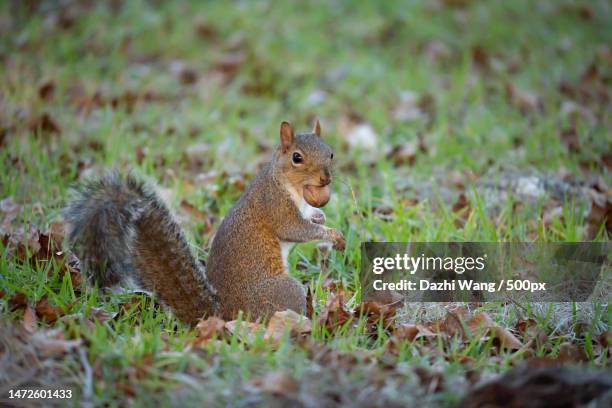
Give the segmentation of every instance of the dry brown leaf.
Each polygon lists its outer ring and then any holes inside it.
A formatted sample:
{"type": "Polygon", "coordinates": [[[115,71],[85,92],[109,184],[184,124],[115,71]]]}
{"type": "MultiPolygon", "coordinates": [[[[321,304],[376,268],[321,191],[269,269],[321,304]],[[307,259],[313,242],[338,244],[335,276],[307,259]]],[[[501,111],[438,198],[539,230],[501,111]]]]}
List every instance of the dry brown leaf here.
{"type": "Polygon", "coordinates": [[[393,303],[387,304],[375,301],[364,301],[356,308],[355,312],[356,318],[364,314],[367,318],[367,322],[371,327],[371,331],[374,331],[376,326],[382,322],[383,327],[386,329],[392,327],[397,310],[403,305],[403,301],[400,300],[393,303]]]}
{"type": "MultiPolygon", "coordinates": [[[[307,288],[306,305],[307,308],[306,313],[306,317],[311,320],[314,312],[313,303],[313,300],[314,302],[312,290],[309,284],[307,288]]],[[[0,298],[2,297],[1,295],[0,298]]]]}
{"type": "Polygon", "coordinates": [[[403,324],[395,329],[393,333],[393,339],[400,341],[405,341],[412,342],[417,336],[422,331],[419,329],[419,325],[413,324],[403,324]]]}
{"type": "Polygon", "coordinates": [[[511,350],[519,350],[523,346],[521,342],[507,329],[499,326],[490,328],[490,332],[494,337],[500,341],[502,347],[511,350]]]}
{"type": "Polygon", "coordinates": [[[26,305],[23,316],[23,320],[22,325],[25,330],[30,333],[32,333],[36,330],[37,324],[37,320],[36,313],[34,309],[28,305],[26,305]]]}
{"type": "Polygon", "coordinates": [[[18,292],[11,296],[8,301],[9,308],[12,312],[13,311],[20,309],[25,308],[28,306],[28,300],[27,296],[23,293],[22,292],[18,292]]]}
{"type": "Polygon", "coordinates": [[[207,19],[203,17],[198,17],[194,24],[194,28],[196,35],[204,39],[209,40],[215,39],[218,35],[218,31],[216,27],[207,19]]]}
{"type": "Polygon", "coordinates": [[[215,62],[212,69],[223,76],[223,82],[227,83],[231,82],[238,73],[241,68],[247,61],[247,54],[241,51],[236,51],[227,53],[222,56],[215,62]]]}
{"type": "Polygon", "coordinates": [[[399,166],[404,165],[413,166],[416,161],[418,149],[418,144],[415,142],[408,142],[401,145],[396,146],[391,150],[387,156],[388,159],[392,160],[395,166],[399,166]]]}
{"type": "Polygon", "coordinates": [[[193,219],[200,220],[205,220],[207,217],[205,213],[197,208],[197,207],[187,201],[187,200],[183,199],[180,204],[180,209],[184,212],[190,215],[193,219]]]}
{"type": "Polygon", "coordinates": [[[55,89],[55,84],[52,80],[48,80],[40,85],[38,89],[38,93],[41,100],[45,101],[49,101],[53,98],[55,89]]]}
{"type": "Polygon", "coordinates": [[[200,340],[207,341],[215,338],[219,338],[223,336],[224,331],[226,323],[225,321],[215,316],[211,316],[204,320],[200,320],[196,326],[198,333],[197,335],[200,340]]]}
{"type": "Polygon", "coordinates": [[[529,91],[522,89],[520,89],[509,83],[506,83],[505,88],[507,98],[509,102],[515,106],[524,114],[536,111],[540,111],[542,107],[542,104],[539,97],[535,94],[529,91]]]}
{"type": "Polygon", "coordinates": [[[496,327],[496,324],[487,313],[482,312],[468,319],[466,323],[471,332],[472,336],[479,336],[481,337],[486,334],[487,330],[492,327],[496,327]]]}
{"type": "Polygon", "coordinates": [[[461,192],[457,200],[452,207],[452,211],[457,214],[457,218],[455,221],[455,225],[459,228],[463,227],[468,219],[471,212],[471,206],[469,201],[465,193],[461,192]]]}
{"type": "Polygon", "coordinates": [[[21,225],[9,234],[7,242],[12,251],[14,256],[22,262],[26,262],[32,256],[36,255],[41,248],[40,241],[40,231],[32,224],[28,223],[26,226],[21,225]]]}
{"type": "Polygon", "coordinates": [[[396,353],[401,350],[401,345],[406,342],[410,343],[417,339],[422,338],[426,340],[439,336],[439,332],[435,332],[426,326],[421,324],[404,324],[395,328],[387,346],[389,351],[396,353]]]}
{"type": "Polygon", "coordinates": [[[349,321],[353,320],[353,315],[344,308],[344,297],[342,292],[340,293],[331,293],[325,306],[318,317],[318,321],[319,325],[324,326],[328,331],[332,332],[337,328],[341,327],[349,321]]]}
{"type": "Polygon", "coordinates": [[[612,330],[608,330],[608,331],[602,333],[598,338],[598,342],[604,347],[608,348],[612,347],[612,330]]]}
{"type": "Polygon", "coordinates": [[[279,343],[285,334],[296,335],[310,333],[312,329],[312,325],[310,319],[291,310],[286,310],[284,311],[276,312],[269,321],[266,331],[264,335],[264,339],[269,340],[273,343],[279,343]]]}
{"type": "Polygon", "coordinates": [[[185,67],[178,72],[178,77],[181,84],[186,85],[192,85],[196,83],[198,79],[198,75],[196,71],[194,69],[190,69],[190,68],[185,67]]]}
{"type": "Polygon", "coordinates": [[[596,191],[591,191],[590,198],[591,196],[591,208],[587,217],[588,229],[587,234],[590,236],[587,238],[593,238],[605,222],[605,229],[608,233],[612,233],[612,191],[604,193],[600,193],[596,191]]]}
{"type": "Polygon", "coordinates": [[[485,48],[479,45],[475,45],[471,51],[472,56],[472,60],[475,66],[481,69],[485,70],[489,68],[490,64],[490,57],[488,53],[485,48]]]}
{"type": "Polygon", "coordinates": [[[63,220],[55,220],[49,224],[48,233],[49,236],[59,249],[60,248],[65,236],[65,226],[63,220]]]}
{"type": "Polygon", "coordinates": [[[467,325],[470,329],[472,335],[479,338],[488,335],[492,336],[498,340],[503,348],[514,350],[519,350],[522,346],[521,342],[508,330],[496,324],[487,313],[482,312],[471,318],[467,323],[467,325]]]}
{"type": "Polygon", "coordinates": [[[48,113],[44,113],[39,116],[34,117],[29,120],[27,124],[28,129],[33,132],[39,132],[43,134],[58,134],[62,131],[57,121],[48,113]]]}
{"type": "Polygon", "coordinates": [[[564,143],[570,152],[575,153],[579,152],[581,148],[578,133],[575,127],[571,127],[564,129],[559,132],[559,136],[560,140],[564,143]]]}
{"type": "Polygon", "coordinates": [[[246,321],[233,320],[225,323],[225,327],[231,334],[236,336],[243,342],[248,344],[252,343],[255,339],[258,333],[263,333],[265,330],[264,326],[260,324],[246,321]]]}
{"type": "Polygon", "coordinates": [[[51,305],[48,300],[48,295],[46,294],[36,303],[35,310],[36,308],[36,313],[41,319],[41,320],[51,324],[55,322],[58,318],[64,315],[63,310],[59,307],[51,305]]]}
{"type": "Polygon", "coordinates": [[[515,324],[515,329],[522,337],[524,341],[529,341],[533,349],[535,349],[547,342],[548,336],[545,331],[539,328],[536,320],[530,318],[526,320],[520,320],[515,324]]]}
{"type": "Polygon", "coordinates": [[[559,352],[555,360],[562,364],[568,364],[580,362],[588,361],[588,357],[585,352],[583,348],[569,342],[564,342],[559,347],[559,352]]]}
{"type": "Polygon", "coordinates": [[[116,312],[109,312],[102,308],[92,307],[90,309],[90,317],[91,321],[96,320],[100,322],[105,322],[113,319],[119,314],[116,312]]]}

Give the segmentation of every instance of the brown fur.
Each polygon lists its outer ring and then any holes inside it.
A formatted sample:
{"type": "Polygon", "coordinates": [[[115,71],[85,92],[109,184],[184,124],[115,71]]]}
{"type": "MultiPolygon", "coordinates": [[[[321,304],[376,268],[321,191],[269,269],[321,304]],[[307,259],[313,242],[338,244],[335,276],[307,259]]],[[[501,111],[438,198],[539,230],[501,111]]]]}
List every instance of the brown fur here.
{"type": "Polygon", "coordinates": [[[282,259],[281,244],[323,240],[333,242],[336,249],[344,249],[344,239],[339,231],[318,224],[324,216],[305,218],[299,209],[305,185],[322,186],[331,182],[331,148],[320,139],[320,125],[315,125],[314,133],[294,135],[290,125],[284,122],[281,128],[281,142],[271,161],[257,176],[220,225],[213,241],[206,272],[192,253],[181,230],[164,204],[145,184],[130,176],[123,178],[114,173],[85,185],[64,212],[71,226],[69,237],[82,261],[84,273],[93,281],[105,286],[116,284],[129,278],[156,293],[162,302],[170,306],[179,319],[193,324],[204,315],[219,314],[226,319],[234,319],[240,311],[253,318],[266,318],[275,312],[290,309],[303,314],[306,310],[306,297],[302,285],[288,274],[282,259]],[[291,159],[294,152],[302,154],[303,162],[295,164],[291,159]]]}
{"type": "Polygon", "coordinates": [[[165,205],[146,184],[132,176],[122,177],[112,171],[104,177],[84,185],[75,193],[75,198],[63,212],[69,226],[69,240],[74,243],[75,251],[81,261],[82,271],[90,282],[106,287],[129,280],[156,294],[161,302],[170,306],[179,319],[193,324],[204,314],[215,314],[218,310],[217,294],[208,283],[204,268],[193,254],[180,228],[165,205]]]}

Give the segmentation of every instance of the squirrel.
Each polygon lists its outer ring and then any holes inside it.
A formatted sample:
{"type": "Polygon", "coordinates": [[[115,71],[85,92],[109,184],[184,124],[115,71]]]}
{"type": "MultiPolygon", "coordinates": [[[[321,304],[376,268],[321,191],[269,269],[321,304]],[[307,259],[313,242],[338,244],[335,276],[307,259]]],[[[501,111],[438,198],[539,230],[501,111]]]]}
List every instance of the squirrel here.
{"type": "Polygon", "coordinates": [[[154,293],[161,303],[168,306],[181,321],[194,325],[202,317],[215,315],[227,320],[235,319],[241,311],[252,319],[267,319],[275,312],[290,309],[304,315],[306,311],[306,296],[303,285],[288,273],[288,253],[295,243],[319,240],[330,242],[335,250],[345,250],[345,239],[340,231],[324,226],[325,216],[319,208],[329,202],[333,151],[322,139],[320,124],[317,120],[312,132],[295,134],[289,122],[282,122],[280,129],[280,142],[270,161],[258,174],[224,218],[213,238],[206,267],[194,255],[181,229],[168,208],[150,185],[131,175],[121,176],[115,171],[77,187],[73,199],[63,211],[68,228],[68,239],[81,262],[81,268],[88,281],[104,287],[124,283],[134,284],[154,293]]]}

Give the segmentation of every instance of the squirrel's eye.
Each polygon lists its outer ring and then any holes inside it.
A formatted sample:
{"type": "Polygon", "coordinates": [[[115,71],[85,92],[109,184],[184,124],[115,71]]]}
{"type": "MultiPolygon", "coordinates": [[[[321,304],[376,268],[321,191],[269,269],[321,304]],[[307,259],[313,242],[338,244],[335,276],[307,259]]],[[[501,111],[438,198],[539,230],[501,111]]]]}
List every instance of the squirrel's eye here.
{"type": "Polygon", "coordinates": [[[334,155],[335,154],[331,153],[330,159],[333,159],[334,155]]]}
{"type": "Polygon", "coordinates": [[[297,152],[294,152],[292,158],[293,162],[297,164],[298,164],[303,162],[303,158],[301,154],[297,152]]]}

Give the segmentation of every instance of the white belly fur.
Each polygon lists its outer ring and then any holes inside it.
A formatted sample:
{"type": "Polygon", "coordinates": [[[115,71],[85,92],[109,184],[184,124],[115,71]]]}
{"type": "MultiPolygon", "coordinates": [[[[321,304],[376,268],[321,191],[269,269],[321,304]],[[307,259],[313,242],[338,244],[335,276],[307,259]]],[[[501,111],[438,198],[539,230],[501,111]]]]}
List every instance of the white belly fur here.
{"type": "Polygon", "coordinates": [[[295,243],[286,241],[282,241],[280,242],[281,254],[282,258],[284,267],[287,272],[289,271],[288,258],[289,254],[295,243]]]}
{"type": "MultiPolygon", "coordinates": [[[[288,188],[289,191],[292,198],[299,210],[303,218],[309,220],[313,217],[312,216],[318,212],[323,212],[319,209],[311,206],[292,188],[288,188]]],[[[281,255],[283,262],[284,267],[287,272],[289,271],[288,258],[290,251],[294,247],[295,243],[286,241],[280,241],[281,255]]]]}

